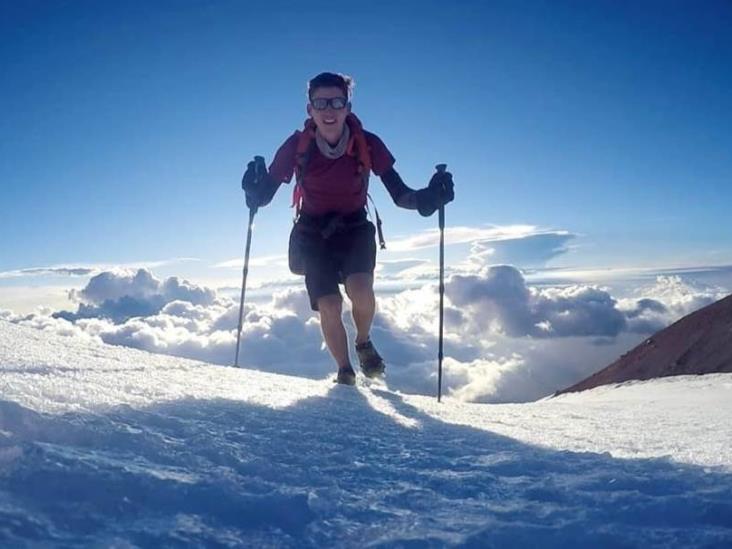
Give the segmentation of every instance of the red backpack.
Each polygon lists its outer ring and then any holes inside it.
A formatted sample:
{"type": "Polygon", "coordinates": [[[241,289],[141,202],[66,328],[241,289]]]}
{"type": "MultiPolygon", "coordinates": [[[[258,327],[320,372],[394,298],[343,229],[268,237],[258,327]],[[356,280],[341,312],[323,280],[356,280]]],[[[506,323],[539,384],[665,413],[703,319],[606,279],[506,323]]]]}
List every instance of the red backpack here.
{"type": "MultiPolygon", "coordinates": [[[[303,201],[303,180],[312,153],[316,145],[315,140],[316,125],[312,119],[308,118],[305,122],[303,130],[299,132],[296,150],[296,159],[295,170],[296,184],[293,190],[292,206],[295,210],[295,221],[297,221],[303,201]]],[[[346,154],[355,157],[359,163],[357,169],[364,179],[364,185],[368,185],[368,180],[372,165],[370,151],[361,122],[354,113],[349,113],[346,119],[350,132],[350,137],[346,149],[346,154]]],[[[383,236],[381,219],[371,197],[367,194],[374,207],[379,243],[381,250],[386,248],[383,236]]]]}

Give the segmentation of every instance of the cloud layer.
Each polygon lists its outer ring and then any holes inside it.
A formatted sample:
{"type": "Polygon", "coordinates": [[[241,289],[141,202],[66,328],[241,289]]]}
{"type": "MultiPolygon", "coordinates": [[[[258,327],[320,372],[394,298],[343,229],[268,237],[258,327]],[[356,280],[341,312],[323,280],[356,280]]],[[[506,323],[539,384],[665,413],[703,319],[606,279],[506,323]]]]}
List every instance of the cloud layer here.
{"type": "MultiPolygon", "coordinates": [[[[617,299],[606,289],[591,285],[530,286],[519,269],[508,264],[480,268],[476,274],[453,274],[446,283],[444,391],[466,400],[498,402],[534,400],[581,379],[612,361],[643,338],[684,315],[723,296],[723,290],[693,285],[678,276],[658,277],[652,285],[638,290],[638,297],[617,299]]],[[[147,269],[106,271],[91,278],[85,287],[71,295],[78,304],[78,311],[53,312],[48,310],[23,316],[0,310],[0,318],[75,337],[92,338],[109,343],[229,365],[233,362],[239,316],[238,301],[219,295],[216,291],[173,277],[159,280],[147,269]]],[[[311,312],[305,290],[289,288],[273,293],[268,303],[247,303],[243,312],[241,364],[251,368],[318,378],[329,376],[335,367],[322,342],[318,317],[311,312]]],[[[434,394],[436,383],[438,293],[433,281],[418,287],[380,296],[371,336],[388,363],[389,385],[398,390],[434,394]]],[[[405,264],[415,268],[419,261],[405,264]]]]}
{"type": "Polygon", "coordinates": [[[196,286],[172,276],[162,282],[157,279],[146,269],[140,269],[135,272],[125,271],[114,271],[104,272],[92,277],[86,287],[79,291],[72,290],[70,294],[71,299],[80,303],[77,313],[65,312],[56,313],[56,316],[71,321],[88,318],[106,318],[116,323],[123,322],[133,317],[143,317],[157,314],[168,304],[175,301],[187,302],[193,305],[209,306],[215,302],[216,295],[213,290],[196,286]]]}
{"type": "Polygon", "coordinates": [[[592,286],[575,286],[539,289],[528,287],[521,273],[513,266],[496,266],[490,268],[481,276],[453,276],[447,285],[446,291],[451,301],[462,313],[463,322],[474,332],[488,331],[514,337],[530,336],[536,338],[582,336],[614,337],[626,328],[625,314],[617,308],[617,303],[608,292],[592,286]]]}

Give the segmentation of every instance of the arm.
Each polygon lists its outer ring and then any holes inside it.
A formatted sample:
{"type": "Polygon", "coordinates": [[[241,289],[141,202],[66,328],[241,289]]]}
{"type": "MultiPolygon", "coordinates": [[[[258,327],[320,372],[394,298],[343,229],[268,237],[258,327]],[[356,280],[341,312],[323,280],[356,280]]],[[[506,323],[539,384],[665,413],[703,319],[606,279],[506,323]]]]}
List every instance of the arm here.
{"type": "Polygon", "coordinates": [[[266,168],[263,157],[255,157],[255,160],[248,163],[247,169],[242,179],[242,187],[246,194],[247,205],[251,208],[258,208],[269,204],[280,185],[270,174],[266,168]]]}
{"type": "Polygon", "coordinates": [[[392,167],[388,171],[381,175],[381,179],[394,202],[397,206],[408,209],[417,209],[416,191],[410,188],[405,184],[396,170],[392,167]]]}
{"type": "Polygon", "coordinates": [[[265,206],[270,203],[282,183],[290,181],[293,175],[295,160],[295,152],[298,134],[297,131],[285,141],[276,152],[274,159],[268,170],[265,165],[263,157],[255,157],[254,161],[250,162],[242,180],[242,187],[247,194],[247,203],[250,208],[265,206]]]}
{"type": "Polygon", "coordinates": [[[417,210],[423,216],[430,216],[442,205],[453,200],[454,196],[452,178],[451,174],[435,175],[428,186],[419,190],[413,190],[405,184],[398,173],[392,167],[382,175],[381,179],[396,205],[408,209],[417,210]]]}
{"type": "Polygon", "coordinates": [[[266,173],[260,180],[258,188],[258,198],[261,206],[265,206],[270,203],[281,184],[281,182],[277,182],[269,173],[266,173]]]}
{"type": "Polygon", "coordinates": [[[276,181],[263,165],[260,172],[262,175],[257,178],[255,166],[255,162],[250,162],[247,170],[242,180],[242,188],[245,190],[247,198],[247,205],[251,208],[255,207],[257,208],[265,206],[270,203],[282,182],[276,181]]]}

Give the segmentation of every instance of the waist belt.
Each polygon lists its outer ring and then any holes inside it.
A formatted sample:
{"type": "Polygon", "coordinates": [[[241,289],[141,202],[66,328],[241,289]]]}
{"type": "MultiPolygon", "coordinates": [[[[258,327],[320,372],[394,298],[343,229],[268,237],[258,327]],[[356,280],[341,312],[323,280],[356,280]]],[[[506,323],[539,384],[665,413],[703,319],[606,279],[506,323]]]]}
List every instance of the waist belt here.
{"type": "Polygon", "coordinates": [[[340,232],[344,232],[350,229],[355,228],[367,223],[367,218],[366,211],[362,209],[352,213],[346,214],[339,214],[333,213],[320,216],[314,216],[301,212],[298,219],[298,224],[304,230],[308,232],[318,232],[325,239],[329,238],[335,234],[340,232]]]}

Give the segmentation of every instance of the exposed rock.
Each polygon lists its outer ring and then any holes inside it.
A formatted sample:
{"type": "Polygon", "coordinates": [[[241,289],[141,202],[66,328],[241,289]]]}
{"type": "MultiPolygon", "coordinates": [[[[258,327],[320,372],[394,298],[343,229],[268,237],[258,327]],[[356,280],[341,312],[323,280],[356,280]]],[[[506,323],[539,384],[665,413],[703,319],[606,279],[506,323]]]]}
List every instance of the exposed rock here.
{"type": "Polygon", "coordinates": [[[679,320],[670,326],[658,332],[605,368],[582,381],[572,386],[557,392],[556,394],[586,390],[602,385],[622,382],[630,380],[644,380],[668,376],[732,372],[732,294],[679,320]]]}

